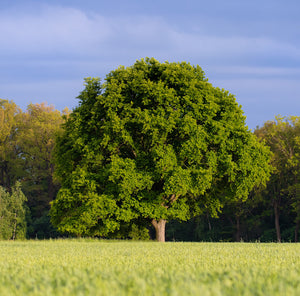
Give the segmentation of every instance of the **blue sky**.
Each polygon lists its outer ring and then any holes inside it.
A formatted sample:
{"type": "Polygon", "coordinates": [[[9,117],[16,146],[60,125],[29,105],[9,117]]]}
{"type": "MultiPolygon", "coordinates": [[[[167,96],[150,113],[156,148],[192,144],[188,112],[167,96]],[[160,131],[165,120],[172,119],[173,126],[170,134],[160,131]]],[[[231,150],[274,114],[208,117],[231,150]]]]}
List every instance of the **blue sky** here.
{"type": "Polygon", "coordinates": [[[37,0],[33,1],[21,0],[0,0],[0,98],[12,100],[24,109],[30,103],[48,102],[60,110],[66,106],[72,109],[78,104],[77,96],[83,88],[83,78],[88,77],[99,77],[104,79],[106,74],[120,65],[128,66],[133,64],[135,60],[146,57],[153,57],[161,61],[185,61],[201,66],[210,82],[215,86],[226,89],[235,95],[247,118],[247,125],[252,129],[268,120],[274,119],[275,115],[299,115],[300,105],[300,0],[254,0],[250,1],[224,0],[147,1],[119,0],[102,1],[90,0],[37,0]]]}

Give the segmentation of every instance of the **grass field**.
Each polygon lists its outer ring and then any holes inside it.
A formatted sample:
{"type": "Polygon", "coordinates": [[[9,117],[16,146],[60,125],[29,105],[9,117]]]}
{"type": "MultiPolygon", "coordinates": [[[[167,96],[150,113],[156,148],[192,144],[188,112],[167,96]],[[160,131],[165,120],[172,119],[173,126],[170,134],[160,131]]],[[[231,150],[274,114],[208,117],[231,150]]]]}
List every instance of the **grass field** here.
{"type": "Polygon", "coordinates": [[[50,241],[0,242],[0,296],[9,295],[117,295],[202,295],[300,295],[300,244],[224,243],[169,243],[118,241],[81,240],[54,240],[50,241]]]}

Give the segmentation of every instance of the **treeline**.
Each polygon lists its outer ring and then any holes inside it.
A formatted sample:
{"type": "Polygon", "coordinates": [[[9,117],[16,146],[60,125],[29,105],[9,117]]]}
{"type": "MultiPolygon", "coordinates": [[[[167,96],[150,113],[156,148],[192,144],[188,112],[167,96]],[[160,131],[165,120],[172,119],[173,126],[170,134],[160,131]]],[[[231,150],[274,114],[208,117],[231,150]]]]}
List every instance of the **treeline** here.
{"type": "Polygon", "coordinates": [[[68,111],[61,112],[44,103],[40,104],[29,104],[26,111],[22,111],[14,102],[5,100],[0,100],[0,204],[1,210],[0,225],[0,238],[5,238],[9,239],[26,237],[31,238],[46,238],[57,235],[51,226],[48,214],[50,206],[49,202],[54,199],[59,188],[59,184],[53,179],[54,165],[51,158],[55,140],[55,135],[59,132],[63,119],[62,115],[68,113],[68,111]],[[19,209],[23,214],[15,218],[17,209],[22,205],[22,210],[19,209]],[[13,199],[17,199],[19,203],[12,201],[13,199]]]}
{"type": "MultiPolygon", "coordinates": [[[[55,144],[56,135],[60,132],[64,117],[69,115],[69,110],[61,112],[46,104],[30,104],[24,112],[13,101],[0,100],[0,239],[31,238],[46,238],[60,236],[51,225],[49,216],[50,202],[55,198],[60,186],[54,177],[53,149],[55,144]]],[[[254,134],[269,147],[273,154],[272,160],[273,170],[271,177],[265,188],[256,188],[245,202],[238,200],[226,203],[218,217],[213,217],[211,212],[203,210],[202,214],[186,222],[169,221],[166,228],[166,240],[195,241],[298,241],[298,237],[300,222],[300,193],[299,172],[300,150],[300,117],[278,117],[273,121],[267,121],[263,127],[255,129],[254,134]]],[[[130,233],[127,237],[139,238],[139,234],[130,233]]]]}

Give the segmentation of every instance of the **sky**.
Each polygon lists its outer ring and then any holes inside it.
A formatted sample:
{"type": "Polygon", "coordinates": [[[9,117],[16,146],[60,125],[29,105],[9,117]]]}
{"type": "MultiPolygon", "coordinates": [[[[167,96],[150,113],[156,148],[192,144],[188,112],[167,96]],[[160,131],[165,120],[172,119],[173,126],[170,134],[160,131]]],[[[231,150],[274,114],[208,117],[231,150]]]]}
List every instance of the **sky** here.
{"type": "Polygon", "coordinates": [[[202,68],[211,84],[217,87],[223,88],[234,94],[238,103],[242,106],[248,127],[252,130],[278,115],[286,116],[293,115],[300,116],[300,0],[212,0],[208,1],[196,0],[177,1],[161,0],[142,1],[138,0],[31,0],[0,0],[0,98],[11,100],[25,110],[28,104],[46,102],[54,105],[56,109],[73,108],[78,105],[77,97],[84,87],[84,77],[100,77],[103,81],[108,73],[121,65],[130,66],[137,60],[147,57],[153,57],[160,61],[178,62],[185,61],[202,68]]]}

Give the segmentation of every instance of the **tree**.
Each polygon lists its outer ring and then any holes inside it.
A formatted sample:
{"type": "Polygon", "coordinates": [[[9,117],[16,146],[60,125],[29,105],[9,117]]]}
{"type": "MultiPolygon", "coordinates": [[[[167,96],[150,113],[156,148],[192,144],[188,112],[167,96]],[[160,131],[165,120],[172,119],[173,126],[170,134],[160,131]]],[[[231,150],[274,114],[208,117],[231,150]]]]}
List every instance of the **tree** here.
{"type": "Polygon", "coordinates": [[[292,116],[286,117],[277,116],[274,121],[269,121],[265,123],[263,127],[256,129],[255,133],[259,138],[263,139],[270,148],[273,153],[272,162],[274,169],[267,187],[265,194],[270,197],[274,211],[274,217],[277,240],[279,242],[281,241],[280,218],[280,213],[283,207],[283,206],[292,205],[293,210],[297,213],[296,223],[295,240],[298,241],[298,234],[300,218],[300,206],[299,183],[300,148],[300,124],[299,117],[292,116]]]}
{"type": "Polygon", "coordinates": [[[260,188],[255,188],[255,190],[252,190],[247,200],[229,200],[224,206],[221,217],[222,223],[224,226],[227,223],[223,221],[228,220],[233,231],[233,239],[238,242],[242,240],[244,241],[251,240],[255,240],[260,239],[261,231],[262,217],[262,213],[258,210],[262,208],[263,199],[259,193],[264,187],[260,188]]]}
{"type": "Polygon", "coordinates": [[[18,117],[22,113],[21,110],[14,102],[0,99],[0,186],[4,186],[6,188],[11,188],[17,179],[19,164],[16,153],[16,147],[14,142],[14,138],[16,134],[17,130],[18,117]]]}
{"type": "Polygon", "coordinates": [[[16,140],[18,148],[18,153],[19,157],[22,161],[23,171],[22,182],[24,191],[28,199],[28,204],[34,217],[40,218],[44,211],[48,211],[50,207],[49,202],[54,199],[58,189],[58,185],[53,182],[53,177],[54,166],[52,160],[52,151],[54,146],[55,136],[59,131],[63,120],[61,112],[46,104],[32,104],[28,105],[27,110],[19,117],[18,130],[16,140]]]}
{"type": "MultiPolygon", "coordinates": [[[[17,150],[18,159],[21,166],[21,172],[18,176],[22,182],[22,187],[24,192],[28,199],[27,203],[30,210],[30,215],[28,221],[28,235],[32,237],[36,237],[38,232],[42,231],[38,228],[40,223],[36,222],[43,220],[43,224],[48,220],[48,225],[51,225],[48,214],[50,207],[50,203],[55,197],[59,188],[59,182],[55,182],[53,178],[54,166],[52,159],[52,155],[55,139],[55,135],[59,132],[63,121],[62,113],[45,103],[39,104],[29,104],[26,111],[19,115],[18,119],[17,132],[15,139],[17,150]]],[[[63,114],[68,114],[68,110],[64,110],[63,114]]],[[[48,237],[49,234],[44,233],[44,237],[48,237]]]]}
{"type": "Polygon", "coordinates": [[[0,239],[6,239],[10,237],[11,237],[11,233],[9,225],[10,223],[10,212],[8,211],[9,197],[10,197],[8,192],[1,186],[0,187],[0,239]]]}
{"type": "Polygon", "coordinates": [[[245,118],[233,95],[209,84],[201,68],[187,63],[159,63],[156,59],[136,60],[136,64],[128,68],[120,67],[107,75],[106,81],[102,86],[99,79],[87,78],[85,88],[79,96],[80,102],[64,125],[64,131],[57,140],[56,153],[56,173],[62,185],[56,199],[52,202],[51,213],[51,221],[60,231],[79,235],[104,236],[117,231],[123,223],[133,223],[139,219],[150,221],[156,230],[156,240],[165,241],[165,226],[168,220],[173,219],[186,220],[205,209],[216,215],[225,200],[236,198],[246,199],[250,190],[267,179],[269,172],[268,158],[270,153],[245,126],[245,118]]]}
{"type": "Polygon", "coordinates": [[[11,194],[2,187],[0,185],[0,239],[10,239],[14,240],[17,238],[25,238],[26,234],[25,204],[26,198],[22,191],[20,182],[16,182],[15,187],[13,185],[11,194]]]}
{"type": "MultiPolygon", "coordinates": [[[[36,231],[31,226],[37,225],[35,222],[43,217],[43,221],[48,220],[48,224],[51,225],[49,219],[48,212],[50,207],[49,202],[54,199],[60,185],[52,179],[53,174],[52,151],[54,146],[55,134],[59,132],[61,123],[63,122],[62,113],[53,107],[44,103],[40,104],[30,104],[24,113],[13,101],[0,100],[0,185],[10,191],[17,180],[21,181],[23,190],[28,199],[28,204],[30,211],[28,222],[29,225],[28,230],[30,236],[36,236],[36,231]]],[[[63,113],[68,114],[68,110],[64,110],[63,113]]]]}

